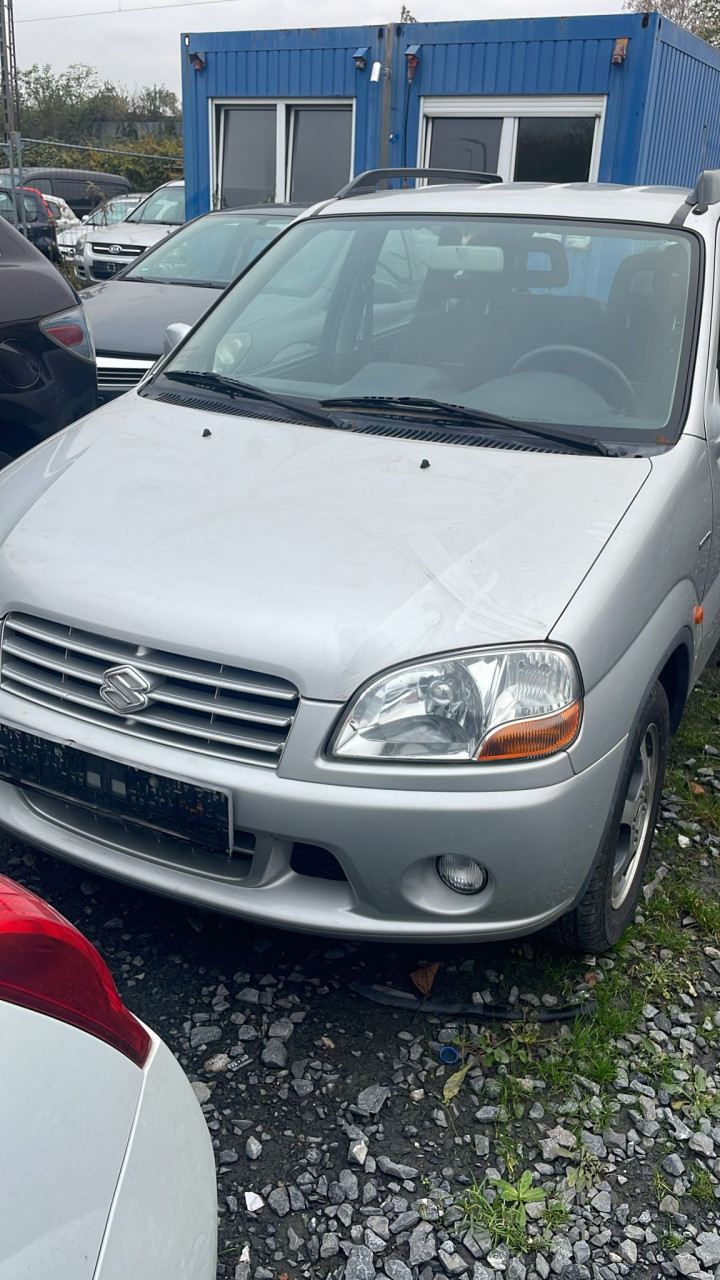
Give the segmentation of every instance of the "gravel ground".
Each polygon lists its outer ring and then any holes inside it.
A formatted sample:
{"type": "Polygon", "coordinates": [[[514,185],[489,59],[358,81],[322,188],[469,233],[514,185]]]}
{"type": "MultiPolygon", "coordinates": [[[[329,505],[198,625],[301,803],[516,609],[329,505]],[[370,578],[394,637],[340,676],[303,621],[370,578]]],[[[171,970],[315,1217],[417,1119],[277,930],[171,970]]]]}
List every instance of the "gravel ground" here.
{"type": "Polygon", "coordinates": [[[540,939],[483,947],[355,945],[254,928],[116,885],[0,837],[0,869],[44,896],[83,930],[105,955],[125,1001],[166,1039],[188,1073],[206,1116],[218,1159],[219,1276],[239,1280],[280,1280],[309,1275],[350,1280],[536,1279],[607,1280],[682,1276],[720,1280],[720,759],[717,751],[720,677],[713,667],[695,695],[673,757],[641,915],[610,957],[572,957],[540,939]],[[357,983],[394,987],[408,1002],[400,1009],[378,1005],[352,988],[357,983]],[[432,989],[424,1008],[418,991],[432,989]]]}

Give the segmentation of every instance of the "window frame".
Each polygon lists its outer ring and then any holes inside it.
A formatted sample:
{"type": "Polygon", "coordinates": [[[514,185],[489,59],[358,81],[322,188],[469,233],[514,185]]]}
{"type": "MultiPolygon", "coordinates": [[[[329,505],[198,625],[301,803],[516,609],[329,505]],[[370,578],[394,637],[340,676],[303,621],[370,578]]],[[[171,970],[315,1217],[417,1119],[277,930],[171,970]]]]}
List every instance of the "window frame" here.
{"type": "Polygon", "coordinates": [[[294,119],[294,109],[313,106],[349,108],[351,112],[351,126],[348,180],[353,177],[356,133],[356,99],[344,97],[254,97],[210,98],[209,103],[211,209],[216,210],[222,207],[220,201],[223,177],[223,158],[227,110],[236,107],[274,108],[276,115],[275,144],[275,203],[289,203],[292,182],[294,119]]]}
{"type": "Polygon", "coordinates": [[[459,117],[464,118],[501,117],[502,125],[498,163],[498,173],[504,181],[513,181],[517,152],[518,120],[528,117],[545,117],[562,118],[595,117],[595,125],[588,181],[595,183],[598,179],[607,103],[606,95],[556,95],[558,96],[422,97],[420,101],[420,123],[417,162],[419,167],[428,166],[432,135],[432,121],[437,118],[459,117]]]}

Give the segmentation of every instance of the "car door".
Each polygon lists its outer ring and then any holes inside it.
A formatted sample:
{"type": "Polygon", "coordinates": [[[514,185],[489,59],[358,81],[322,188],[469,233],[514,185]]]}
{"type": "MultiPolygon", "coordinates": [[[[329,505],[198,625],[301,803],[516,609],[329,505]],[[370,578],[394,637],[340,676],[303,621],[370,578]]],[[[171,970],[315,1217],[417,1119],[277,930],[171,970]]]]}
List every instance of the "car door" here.
{"type": "Polygon", "coordinates": [[[720,639],[720,264],[717,256],[720,252],[720,224],[716,231],[716,263],[713,305],[714,312],[706,395],[705,422],[709,463],[712,485],[712,497],[713,513],[712,523],[705,535],[709,544],[709,560],[703,600],[704,617],[703,622],[703,638],[700,657],[702,662],[707,660],[720,639]]]}

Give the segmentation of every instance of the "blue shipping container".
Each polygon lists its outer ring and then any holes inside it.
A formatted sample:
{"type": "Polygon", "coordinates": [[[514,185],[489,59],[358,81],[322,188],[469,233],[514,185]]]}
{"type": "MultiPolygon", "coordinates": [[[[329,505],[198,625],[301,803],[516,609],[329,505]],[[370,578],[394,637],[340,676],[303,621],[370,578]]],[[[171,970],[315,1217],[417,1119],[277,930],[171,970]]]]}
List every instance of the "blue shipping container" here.
{"type": "Polygon", "coordinates": [[[197,34],[182,37],[183,97],[188,217],[225,203],[249,203],[257,199],[321,199],[352,174],[381,165],[436,163],[497,170],[504,178],[593,179],[610,182],[691,185],[701,167],[720,166],[720,53],[659,15],[624,13],[619,15],[197,34]]]}

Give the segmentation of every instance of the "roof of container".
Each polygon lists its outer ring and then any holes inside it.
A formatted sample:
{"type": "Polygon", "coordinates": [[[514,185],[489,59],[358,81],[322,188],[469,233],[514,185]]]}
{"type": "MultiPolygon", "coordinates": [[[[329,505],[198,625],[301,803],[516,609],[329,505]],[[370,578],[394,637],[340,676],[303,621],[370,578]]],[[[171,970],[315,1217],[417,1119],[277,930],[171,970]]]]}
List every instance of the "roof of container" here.
{"type": "Polygon", "coordinates": [[[669,223],[690,192],[686,187],[644,187],[596,183],[553,184],[527,183],[495,183],[490,185],[432,185],[413,190],[395,190],[368,193],[330,202],[317,210],[321,216],[369,213],[435,213],[458,214],[492,213],[648,222],[669,223]]]}

